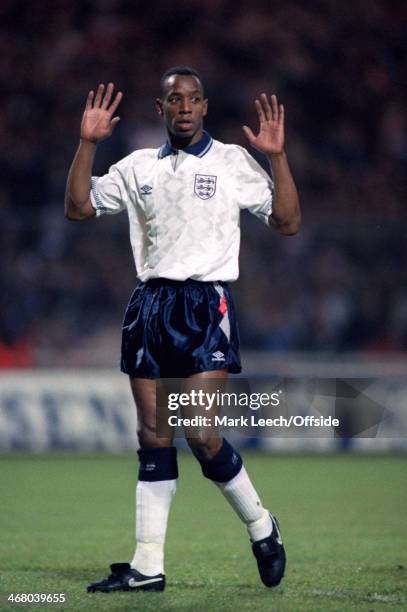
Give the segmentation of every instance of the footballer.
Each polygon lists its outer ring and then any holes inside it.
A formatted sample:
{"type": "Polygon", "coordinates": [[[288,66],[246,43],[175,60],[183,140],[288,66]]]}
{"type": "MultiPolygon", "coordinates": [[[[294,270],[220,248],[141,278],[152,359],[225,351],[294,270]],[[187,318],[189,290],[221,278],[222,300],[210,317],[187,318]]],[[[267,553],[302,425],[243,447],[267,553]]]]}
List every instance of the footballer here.
{"type": "MultiPolygon", "coordinates": [[[[167,140],[161,147],[137,150],[115,164],[101,177],[91,176],[97,144],[111,135],[119,120],[115,113],[122,98],[122,92],[115,93],[113,82],[88,94],[80,130],[80,143],[68,175],[65,202],[65,215],[70,221],[128,212],[131,244],[139,282],[127,306],[122,329],[121,369],[129,378],[138,416],[139,472],[136,493],[136,545],[134,555],[127,563],[112,563],[109,577],[91,583],[86,589],[90,592],[134,591],[140,590],[163,591],[165,587],[164,548],[168,517],[178,478],[177,454],[171,429],[165,436],[158,435],[156,417],[158,381],[163,378],[181,378],[193,384],[212,380],[221,387],[229,373],[241,372],[236,315],[229,284],[237,279],[240,238],[239,212],[245,208],[270,227],[285,235],[293,235],[299,230],[301,218],[298,196],[284,148],[284,109],[275,95],[262,94],[255,102],[259,123],[258,134],[245,125],[243,129],[250,144],[267,157],[271,172],[269,176],[244,148],[215,140],[202,126],[209,109],[202,80],[197,71],[186,66],[177,66],[166,71],[160,80],[160,94],[154,105],[167,131],[167,140]]],[[[245,526],[262,581],[267,588],[279,585],[285,569],[285,552],[276,518],[263,505],[247,473],[240,455],[225,438],[212,434],[186,438],[205,476],[216,485],[245,526]]]]}

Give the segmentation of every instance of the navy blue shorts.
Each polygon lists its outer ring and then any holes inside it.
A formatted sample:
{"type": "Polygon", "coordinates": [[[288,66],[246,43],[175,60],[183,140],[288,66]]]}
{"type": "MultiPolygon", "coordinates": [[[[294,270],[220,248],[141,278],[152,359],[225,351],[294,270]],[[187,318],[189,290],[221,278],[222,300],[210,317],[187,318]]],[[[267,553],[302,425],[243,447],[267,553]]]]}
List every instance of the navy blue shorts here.
{"type": "Polygon", "coordinates": [[[230,290],[226,283],[222,282],[174,281],[166,279],[153,279],[137,286],[129,302],[123,322],[122,335],[121,370],[131,377],[156,379],[161,378],[183,378],[200,372],[224,369],[231,373],[239,373],[241,369],[239,353],[239,339],[234,306],[230,290]]]}

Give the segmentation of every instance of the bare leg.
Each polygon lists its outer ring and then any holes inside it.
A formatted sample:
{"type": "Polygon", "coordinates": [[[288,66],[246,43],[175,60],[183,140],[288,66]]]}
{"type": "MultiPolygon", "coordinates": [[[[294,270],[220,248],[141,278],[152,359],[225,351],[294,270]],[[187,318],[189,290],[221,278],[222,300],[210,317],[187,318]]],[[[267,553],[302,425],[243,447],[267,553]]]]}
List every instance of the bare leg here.
{"type": "MultiPolygon", "coordinates": [[[[219,435],[213,426],[208,428],[201,428],[198,434],[195,428],[191,436],[191,428],[184,429],[188,444],[196,458],[200,461],[209,461],[218,453],[222,446],[223,440],[219,435]]],[[[185,380],[182,391],[187,392],[203,388],[205,392],[212,393],[218,391],[222,392],[227,376],[227,370],[216,370],[216,371],[202,372],[194,375],[185,380]]],[[[212,417],[219,414],[219,408],[215,403],[209,412],[205,414],[212,417]]],[[[187,407],[182,412],[184,417],[192,416],[196,414],[196,409],[191,411],[191,408],[187,407]]]]}
{"type": "Polygon", "coordinates": [[[157,437],[157,416],[156,412],[157,402],[157,388],[160,384],[160,380],[156,380],[137,378],[132,378],[130,383],[137,410],[138,434],[138,439],[140,448],[155,448],[168,447],[172,446],[173,440],[173,430],[168,427],[168,437],[161,436],[157,437]]]}

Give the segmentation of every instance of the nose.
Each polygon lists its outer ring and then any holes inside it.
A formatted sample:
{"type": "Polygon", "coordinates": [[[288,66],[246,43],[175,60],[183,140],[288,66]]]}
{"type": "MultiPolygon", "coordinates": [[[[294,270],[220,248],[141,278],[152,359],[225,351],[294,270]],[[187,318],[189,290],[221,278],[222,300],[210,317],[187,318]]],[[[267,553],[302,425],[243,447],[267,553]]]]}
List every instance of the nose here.
{"type": "Polygon", "coordinates": [[[190,102],[188,99],[184,99],[181,101],[180,108],[180,112],[184,114],[189,113],[191,113],[191,107],[190,102]]]}

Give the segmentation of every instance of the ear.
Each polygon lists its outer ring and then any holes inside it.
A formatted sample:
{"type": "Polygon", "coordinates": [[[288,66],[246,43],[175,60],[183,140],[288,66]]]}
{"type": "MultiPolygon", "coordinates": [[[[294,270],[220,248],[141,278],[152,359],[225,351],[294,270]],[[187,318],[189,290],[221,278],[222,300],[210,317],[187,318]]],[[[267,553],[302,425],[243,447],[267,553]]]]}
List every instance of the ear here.
{"type": "Polygon", "coordinates": [[[207,114],[208,110],[208,99],[204,99],[203,104],[203,116],[204,118],[207,114]]]}
{"type": "Polygon", "coordinates": [[[163,115],[163,103],[161,99],[159,98],[157,98],[155,102],[155,107],[158,114],[159,115],[162,117],[163,115]]]}

